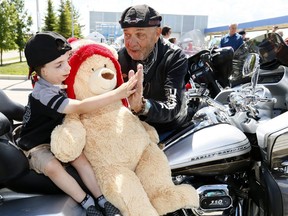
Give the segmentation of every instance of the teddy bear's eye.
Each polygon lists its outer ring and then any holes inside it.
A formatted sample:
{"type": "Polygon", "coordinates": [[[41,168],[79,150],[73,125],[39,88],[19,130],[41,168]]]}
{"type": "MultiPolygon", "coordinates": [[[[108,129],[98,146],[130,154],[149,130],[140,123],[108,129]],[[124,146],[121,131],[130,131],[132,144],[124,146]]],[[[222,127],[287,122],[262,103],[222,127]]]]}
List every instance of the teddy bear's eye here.
{"type": "Polygon", "coordinates": [[[92,71],[95,72],[94,68],[92,68],[92,71]]]}
{"type": "Polygon", "coordinates": [[[104,64],[104,68],[108,67],[106,66],[108,65],[104,64]]]}

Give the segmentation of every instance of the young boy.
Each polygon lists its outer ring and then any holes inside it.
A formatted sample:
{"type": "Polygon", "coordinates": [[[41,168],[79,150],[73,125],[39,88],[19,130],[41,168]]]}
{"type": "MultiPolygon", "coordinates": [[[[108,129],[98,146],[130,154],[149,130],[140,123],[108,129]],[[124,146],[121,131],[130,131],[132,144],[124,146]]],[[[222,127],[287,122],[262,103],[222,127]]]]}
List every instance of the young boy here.
{"type": "MultiPolygon", "coordinates": [[[[95,206],[93,198],[83,190],[74,178],[66,172],[61,163],[54,156],[50,150],[50,136],[52,131],[57,125],[61,124],[65,114],[74,113],[85,113],[98,109],[123,98],[126,98],[135,92],[135,87],[137,80],[135,75],[130,80],[114,90],[105,94],[80,101],[67,98],[62,83],[68,76],[70,72],[70,67],[68,63],[71,47],[64,37],[54,32],[43,32],[35,35],[27,42],[25,49],[25,54],[30,71],[36,71],[39,79],[35,84],[32,92],[29,96],[29,100],[23,120],[23,125],[18,144],[29,160],[30,168],[49,177],[57,186],[79,203],[86,209],[87,215],[95,215],[99,216],[104,215],[95,206]]],[[[104,210],[106,215],[115,215],[120,214],[119,210],[110,203],[106,201],[101,192],[96,180],[91,166],[83,153],[70,164],[76,169],[84,183],[104,210]]]]}

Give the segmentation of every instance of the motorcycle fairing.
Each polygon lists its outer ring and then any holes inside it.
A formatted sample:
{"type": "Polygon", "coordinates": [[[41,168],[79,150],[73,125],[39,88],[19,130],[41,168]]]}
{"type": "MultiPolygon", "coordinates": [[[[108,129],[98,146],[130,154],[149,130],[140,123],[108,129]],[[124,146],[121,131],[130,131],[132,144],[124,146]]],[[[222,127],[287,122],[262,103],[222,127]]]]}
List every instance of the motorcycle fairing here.
{"type": "Polygon", "coordinates": [[[265,87],[269,89],[273,97],[277,99],[277,101],[275,105],[275,109],[287,110],[288,106],[286,102],[288,98],[288,85],[287,87],[288,79],[288,67],[282,65],[277,68],[273,70],[266,70],[260,69],[258,81],[258,84],[264,85],[265,87]]]}
{"type": "Polygon", "coordinates": [[[258,143],[265,161],[272,170],[276,168],[281,167],[281,163],[288,159],[288,149],[287,145],[288,141],[288,110],[286,112],[258,126],[256,131],[258,143]]]}
{"type": "Polygon", "coordinates": [[[246,58],[249,53],[258,53],[260,56],[260,68],[264,70],[274,70],[281,65],[288,66],[288,62],[287,58],[288,52],[288,47],[283,40],[279,34],[275,33],[268,33],[256,37],[249,40],[239,47],[234,54],[232,75],[230,77],[230,83],[232,87],[241,84],[246,83],[250,81],[250,77],[243,76],[242,71],[243,65],[246,58]]]}

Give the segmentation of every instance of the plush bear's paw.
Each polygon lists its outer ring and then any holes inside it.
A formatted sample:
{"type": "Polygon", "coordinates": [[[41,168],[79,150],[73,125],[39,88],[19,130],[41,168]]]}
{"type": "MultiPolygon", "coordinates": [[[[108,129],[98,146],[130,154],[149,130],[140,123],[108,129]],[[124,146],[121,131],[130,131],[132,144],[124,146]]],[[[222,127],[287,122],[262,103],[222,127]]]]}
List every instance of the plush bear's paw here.
{"type": "Polygon", "coordinates": [[[51,150],[57,159],[58,159],[63,162],[69,162],[75,160],[81,153],[82,152],[86,142],[86,130],[80,125],[75,123],[73,124],[65,124],[57,126],[53,131],[51,135],[51,150]]]}
{"type": "Polygon", "coordinates": [[[170,212],[173,212],[179,209],[185,209],[198,208],[199,206],[199,198],[197,192],[191,185],[186,184],[182,184],[180,185],[163,188],[162,190],[158,190],[158,194],[154,194],[154,198],[151,201],[153,205],[156,209],[157,211],[160,215],[164,215],[170,212]]]}

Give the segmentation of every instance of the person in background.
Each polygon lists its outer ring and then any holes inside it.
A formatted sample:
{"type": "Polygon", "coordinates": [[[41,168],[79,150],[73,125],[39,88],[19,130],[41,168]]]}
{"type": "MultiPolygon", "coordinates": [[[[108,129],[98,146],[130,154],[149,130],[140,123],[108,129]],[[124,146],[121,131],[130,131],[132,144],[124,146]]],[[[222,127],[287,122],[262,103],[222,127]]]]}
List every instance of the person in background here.
{"type": "Polygon", "coordinates": [[[171,45],[169,46],[175,49],[180,49],[180,48],[176,43],[176,38],[174,37],[170,37],[172,32],[171,27],[169,26],[164,26],[162,29],[161,33],[164,41],[168,44],[171,45]]]}
{"type": "Polygon", "coordinates": [[[174,48],[175,49],[181,49],[177,44],[177,39],[174,37],[172,37],[168,39],[170,47],[174,48]]]}
{"type": "Polygon", "coordinates": [[[194,42],[190,41],[188,42],[186,47],[184,47],[184,51],[185,53],[188,57],[191,56],[197,52],[194,48],[193,43],[194,42]]]}
{"type": "Polygon", "coordinates": [[[162,32],[161,33],[163,37],[164,38],[168,40],[169,39],[172,32],[171,27],[169,26],[165,26],[162,28],[162,32]]]}
{"type": "Polygon", "coordinates": [[[273,26],[272,28],[272,32],[276,33],[280,35],[282,38],[284,35],[284,34],[282,30],[281,29],[280,31],[278,26],[273,26]]]}
{"type": "Polygon", "coordinates": [[[272,32],[276,32],[279,28],[278,26],[273,26],[272,28],[272,32]]]}
{"type": "Polygon", "coordinates": [[[219,47],[225,47],[230,46],[234,49],[234,53],[243,43],[243,39],[242,37],[238,32],[237,34],[237,29],[238,25],[236,24],[230,24],[229,26],[229,30],[228,34],[227,34],[223,37],[222,37],[220,42],[219,47]]]}
{"type": "Polygon", "coordinates": [[[288,36],[285,40],[284,38],[284,42],[286,43],[287,46],[288,44],[288,36]]]}
{"type": "MultiPolygon", "coordinates": [[[[38,173],[42,173],[48,177],[62,190],[85,208],[88,216],[103,216],[102,212],[96,208],[93,197],[86,193],[77,182],[64,168],[61,163],[52,153],[50,149],[50,137],[53,130],[57,125],[61,124],[66,114],[76,113],[80,114],[90,112],[121,99],[129,96],[135,92],[135,86],[137,82],[136,76],[131,78],[128,82],[123,84],[118,88],[108,93],[82,100],[82,101],[70,99],[66,96],[65,87],[62,83],[69,76],[70,70],[70,66],[68,62],[71,52],[71,46],[62,35],[54,32],[40,32],[30,38],[26,45],[24,50],[26,59],[31,72],[35,71],[40,79],[36,82],[28,101],[23,119],[23,123],[17,144],[29,160],[30,169],[34,170],[38,173]]],[[[121,212],[106,200],[101,191],[96,180],[93,170],[89,162],[82,152],[80,156],[69,163],[76,169],[84,183],[96,199],[98,203],[104,210],[106,215],[113,216],[121,212]]]]}
{"type": "Polygon", "coordinates": [[[128,72],[132,70],[136,72],[138,64],[143,64],[144,80],[138,79],[137,89],[135,93],[128,98],[133,113],[146,122],[155,127],[160,136],[160,140],[164,139],[172,131],[181,126],[186,122],[187,116],[187,109],[184,97],[185,87],[185,79],[188,69],[188,62],[186,57],[181,49],[175,49],[165,42],[161,35],[161,22],[162,18],[160,14],[148,5],[143,4],[129,7],[123,12],[119,22],[123,30],[125,47],[118,52],[119,59],[124,79],[128,80],[128,72]]]}
{"type": "Polygon", "coordinates": [[[244,30],[238,32],[242,37],[244,42],[245,41],[246,41],[250,39],[246,37],[246,31],[244,30]]]}
{"type": "Polygon", "coordinates": [[[164,41],[168,44],[175,49],[179,49],[180,48],[176,43],[176,38],[174,37],[172,38],[170,37],[172,32],[172,28],[169,26],[164,26],[162,29],[161,33],[164,41]]]}
{"type": "Polygon", "coordinates": [[[175,46],[177,43],[177,39],[174,37],[172,37],[168,39],[170,43],[174,44],[175,46]]]}

